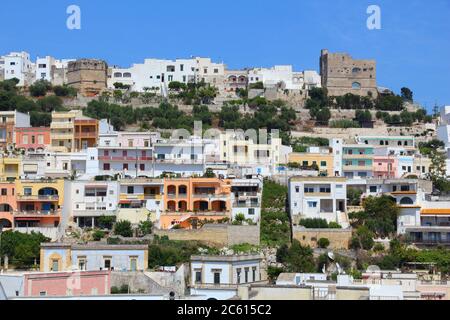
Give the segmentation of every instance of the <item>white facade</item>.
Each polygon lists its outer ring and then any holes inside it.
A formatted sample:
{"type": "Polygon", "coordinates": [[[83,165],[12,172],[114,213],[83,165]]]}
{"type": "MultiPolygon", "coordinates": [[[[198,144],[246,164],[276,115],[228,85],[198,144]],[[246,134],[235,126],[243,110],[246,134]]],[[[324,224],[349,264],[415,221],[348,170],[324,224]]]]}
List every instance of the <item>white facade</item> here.
{"type": "Polygon", "coordinates": [[[271,68],[256,68],[249,70],[249,83],[252,84],[259,82],[263,82],[265,88],[272,88],[280,84],[283,89],[292,90],[299,90],[310,89],[314,87],[321,87],[321,76],[315,71],[294,72],[292,65],[277,65],[271,68]]]}
{"type": "Polygon", "coordinates": [[[347,182],[345,178],[308,177],[295,177],[290,179],[289,186],[289,198],[290,214],[294,221],[298,221],[302,219],[324,219],[330,222],[335,222],[340,224],[344,228],[348,227],[347,206],[347,182]]]}
{"type": "Polygon", "coordinates": [[[438,139],[444,142],[445,143],[445,147],[446,149],[450,149],[450,106],[446,106],[442,108],[441,113],[441,117],[437,132],[438,139]]]}
{"type": "Polygon", "coordinates": [[[35,66],[31,61],[29,53],[25,52],[11,52],[11,53],[3,57],[4,61],[4,79],[8,80],[16,78],[19,80],[18,86],[23,86],[31,84],[34,80],[34,70],[35,66]]]}
{"type": "Polygon", "coordinates": [[[257,255],[241,255],[243,256],[238,255],[234,256],[193,256],[191,259],[191,285],[194,287],[198,287],[214,285],[220,288],[220,286],[233,285],[258,282],[261,281],[260,268],[261,256],[257,255]]]}
{"type": "Polygon", "coordinates": [[[234,221],[237,215],[242,214],[245,216],[245,219],[249,219],[254,223],[259,223],[261,219],[262,194],[263,188],[263,183],[262,179],[258,179],[232,179],[232,192],[231,196],[232,208],[232,220],[234,221]]]}

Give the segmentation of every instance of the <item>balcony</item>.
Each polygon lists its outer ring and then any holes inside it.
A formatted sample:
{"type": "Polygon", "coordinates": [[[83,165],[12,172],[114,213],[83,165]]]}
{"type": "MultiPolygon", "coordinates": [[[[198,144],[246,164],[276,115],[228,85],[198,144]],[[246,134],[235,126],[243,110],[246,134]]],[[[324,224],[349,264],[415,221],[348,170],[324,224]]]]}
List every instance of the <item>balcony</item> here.
{"type": "Polygon", "coordinates": [[[29,218],[38,217],[47,217],[45,216],[52,217],[56,217],[60,216],[61,212],[60,210],[41,211],[39,210],[33,210],[29,211],[14,211],[13,214],[16,217],[25,217],[29,218]]]}
{"type": "Polygon", "coordinates": [[[19,201],[32,201],[41,202],[41,201],[45,202],[52,201],[50,202],[55,202],[59,201],[59,195],[51,195],[47,196],[41,195],[17,195],[18,202],[19,201]]]}
{"type": "Polygon", "coordinates": [[[75,132],[75,137],[78,138],[87,138],[96,139],[98,135],[97,132],[75,132]]]}
{"type": "Polygon", "coordinates": [[[51,139],[54,140],[72,140],[74,138],[74,134],[72,133],[52,133],[51,135],[51,139]]]}
{"type": "Polygon", "coordinates": [[[203,164],[203,160],[201,159],[155,159],[155,163],[162,164],[176,164],[174,165],[181,164],[203,164]]]}
{"type": "Polygon", "coordinates": [[[97,158],[101,161],[105,161],[116,162],[114,161],[121,162],[142,161],[152,161],[153,158],[151,157],[137,157],[119,156],[114,157],[112,156],[100,156],[97,158]]]}
{"type": "Polygon", "coordinates": [[[192,196],[196,199],[212,199],[210,200],[218,199],[223,200],[228,198],[229,194],[217,194],[201,193],[197,193],[192,196]]]}
{"type": "Polygon", "coordinates": [[[375,156],[372,154],[345,154],[342,156],[343,160],[358,159],[362,159],[360,160],[367,159],[371,159],[375,156]]]}
{"type": "Polygon", "coordinates": [[[343,167],[343,171],[372,171],[373,169],[374,168],[370,165],[371,166],[358,166],[348,165],[344,165],[343,167]]]}
{"type": "Polygon", "coordinates": [[[71,122],[52,122],[50,127],[52,128],[50,129],[73,129],[74,127],[73,123],[71,122]]]}

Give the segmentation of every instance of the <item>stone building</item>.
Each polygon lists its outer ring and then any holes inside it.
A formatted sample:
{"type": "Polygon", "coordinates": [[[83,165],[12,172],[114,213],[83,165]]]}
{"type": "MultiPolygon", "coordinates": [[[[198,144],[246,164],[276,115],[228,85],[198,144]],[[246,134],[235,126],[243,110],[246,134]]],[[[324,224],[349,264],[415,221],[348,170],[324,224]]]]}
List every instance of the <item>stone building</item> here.
{"type": "Polygon", "coordinates": [[[320,66],[322,81],[322,86],[328,89],[329,96],[341,96],[350,93],[362,96],[371,96],[376,98],[378,93],[377,89],[376,74],[376,60],[356,60],[346,53],[331,53],[326,49],[321,51],[320,66]]]}
{"type": "Polygon", "coordinates": [[[76,88],[83,96],[94,96],[99,94],[103,90],[107,88],[107,80],[108,66],[105,61],[92,59],[81,59],[73,62],[69,62],[67,76],[69,85],[76,88]]]}

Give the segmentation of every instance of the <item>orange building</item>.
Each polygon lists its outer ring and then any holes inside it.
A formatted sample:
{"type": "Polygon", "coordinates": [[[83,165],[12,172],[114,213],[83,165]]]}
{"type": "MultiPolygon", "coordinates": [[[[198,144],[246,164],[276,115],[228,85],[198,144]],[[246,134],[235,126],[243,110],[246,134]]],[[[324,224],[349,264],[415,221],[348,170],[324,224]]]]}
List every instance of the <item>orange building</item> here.
{"type": "Polygon", "coordinates": [[[231,181],[214,178],[187,178],[185,179],[165,179],[164,184],[164,211],[161,215],[160,220],[160,229],[171,229],[177,225],[183,228],[192,229],[196,229],[200,221],[216,221],[231,217],[231,181]]]}
{"type": "Polygon", "coordinates": [[[79,117],[81,118],[76,118],[74,123],[75,127],[74,137],[75,145],[75,150],[84,150],[88,148],[96,147],[98,138],[99,124],[98,120],[92,119],[85,117],[79,117]]]}
{"type": "Polygon", "coordinates": [[[13,224],[13,212],[17,210],[17,204],[15,194],[15,182],[2,182],[0,185],[0,224],[3,228],[8,229],[12,228],[13,224]]]}
{"type": "Polygon", "coordinates": [[[51,145],[50,132],[51,132],[50,127],[31,127],[27,128],[16,128],[16,135],[15,140],[16,148],[19,149],[28,151],[33,152],[39,150],[45,150],[51,145]]]}

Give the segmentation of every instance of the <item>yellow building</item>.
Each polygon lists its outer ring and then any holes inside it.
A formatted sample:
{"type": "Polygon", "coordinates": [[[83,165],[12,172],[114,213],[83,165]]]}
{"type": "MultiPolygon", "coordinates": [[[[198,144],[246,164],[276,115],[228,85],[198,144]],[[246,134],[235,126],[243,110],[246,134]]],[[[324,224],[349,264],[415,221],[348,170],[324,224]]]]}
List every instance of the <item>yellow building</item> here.
{"type": "Polygon", "coordinates": [[[314,153],[309,152],[307,153],[293,153],[289,154],[288,159],[289,159],[289,163],[293,163],[298,164],[302,167],[311,167],[317,165],[319,169],[319,172],[326,172],[330,177],[334,176],[333,171],[334,159],[333,154],[329,153],[320,153],[322,152],[314,153]]]}
{"type": "Polygon", "coordinates": [[[280,138],[270,138],[269,136],[265,144],[261,142],[255,143],[258,139],[262,139],[262,136],[246,137],[234,132],[227,132],[220,135],[220,160],[230,163],[234,163],[242,165],[252,165],[256,164],[271,165],[277,165],[283,162],[282,141],[280,138]]]}
{"type": "Polygon", "coordinates": [[[21,159],[18,157],[14,157],[5,155],[0,158],[0,180],[5,181],[13,181],[20,178],[21,159]]]}
{"type": "Polygon", "coordinates": [[[54,180],[40,181],[32,180],[17,180],[15,185],[17,205],[17,209],[14,213],[14,225],[19,228],[42,227],[58,227],[61,217],[61,212],[64,201],[64,180],[54,180]]]}
{"type": "Polygon", "coordinates": [[[98,138],[98,121],[84,116],[80,110],[73,110],[69,112],[52,112],[51,135],[51,150],[57,152],[73,152],[82,150],[96,145],[98,138]]]}

